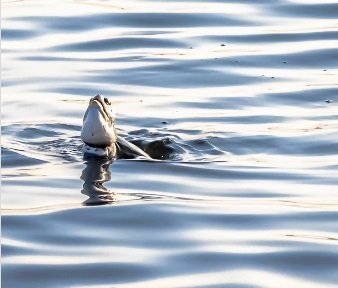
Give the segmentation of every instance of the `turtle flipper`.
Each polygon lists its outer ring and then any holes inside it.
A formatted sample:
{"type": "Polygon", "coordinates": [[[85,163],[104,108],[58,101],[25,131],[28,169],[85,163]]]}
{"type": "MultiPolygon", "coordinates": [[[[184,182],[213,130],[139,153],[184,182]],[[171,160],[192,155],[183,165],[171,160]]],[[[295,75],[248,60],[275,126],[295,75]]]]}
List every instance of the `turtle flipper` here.
{"type": "Polygon", "coordinates": [[[147,159],[152,159],[148,154],[134,144],[119,136],[117,140],[118,152],[118,154],[129,157],[131,156],[134,157],[141,156],[147,159]]]}

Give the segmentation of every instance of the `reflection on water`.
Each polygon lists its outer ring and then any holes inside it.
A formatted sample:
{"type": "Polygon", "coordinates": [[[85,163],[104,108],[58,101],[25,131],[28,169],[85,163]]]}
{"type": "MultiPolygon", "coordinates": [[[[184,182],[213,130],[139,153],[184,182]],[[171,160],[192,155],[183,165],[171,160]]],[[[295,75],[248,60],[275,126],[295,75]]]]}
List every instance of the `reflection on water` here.
{"type": "Polygon", "coordinates": [[[44,287],[171,287],[336,287],[338,282],[338,183],[337,168],[338,142],[337,1],[293,0],[242,0],[112,1],[106,0],[70,1],[1,1],[2,48],[1,69],[2,136],[2,287],[44,287]],[[112,163],[106,160],[84,159],[79,149],[82,118],[90,97],[98,93],[110,98],[116,113],[116,125],[121,136],[142,148],[156,160],[118,159],[112,163]]]}
{"type": "Polygon", "coordinates": [[[104,183],[111,179],[111,173],[109,169],[110,164],[114,161],[105,159],[101,160],[97,159],[95,160],[89,160],[84,162],[86,166],[82,173],[81,178],[84,182],[82,191],[80,192],[89,197],[90,198],[83,202],[84,205],[99,205],[111,203],[115,201],[114,192],[104,186],[104,183]]]}

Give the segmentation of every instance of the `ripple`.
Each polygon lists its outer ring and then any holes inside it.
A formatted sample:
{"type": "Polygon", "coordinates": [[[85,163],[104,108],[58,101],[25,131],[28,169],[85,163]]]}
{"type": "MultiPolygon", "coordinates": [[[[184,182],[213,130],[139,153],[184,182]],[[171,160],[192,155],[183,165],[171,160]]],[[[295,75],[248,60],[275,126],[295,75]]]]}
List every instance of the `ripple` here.
{"type": "Polygon", "coordinates": [[[36,32],[31,30],[17,29],[3,29],[2,31],[2,35],[1,35],[6,41],[15,40],[22,40],[39,36],[39,33],[36,32]]]}
{"type": "Polygon", "coordinates": [[[87,15],[72,17],[64,17],[60,16],[56,17],[51,16],[27,17],[12,17],[11,20],[33,23],[44,27],[49,30],[81,31],[86,30],[90,30],[107,27],[117,27],[132,28],[136,27],[141,28],[177,28],[200,27],[235,26],[246,25],[250,23],[249,21],[237,19],[228,15],[213,13],[175,13],[173,18],[173,13],[129,13],[101,13],[98,15],[87,15]]]}
{"type": "Polygon", "coordinates": [[[103,83],[112,82],[124,85],[131,85],[157,87],[165,87],[172,88],[176,87],[185,89],[188,88],[221,87],[225,85],[237,85],[247,83],[247,84],[262,81],[262,78],[242,75],[234,73],[218,71],[212,69],[208,69],[202,61],[196,65],[195,61],[192,63],[188,61],[184,61],[176,63],[166,64],[137,68],[129,68],[117,70],[106,70],[97,72],[88,78],[88,81],[94,81],[98,83],[103,83]]]}
{"type": "Polygon", "coordinates": [[[186,48],[187,46],[177,41],[161,39],[141,38],[136,37],[132,38],[122,37],[124,38],[97,40],[71,44],[61,45],[52,48],[52,50],[59,51],[85,51],[103,51],[119,49],[124,49],[147,48],[158,48],[162,47],[171,48],[186,48]]]}
{"type": "Polygon", "coordinates": [[[44,161],[42,160],[29,157],[25,156],[21,154],[6,148],[2,147],[1,148],[1,155],[2,155],[1,159],[1,163],[2,167],[12,167],[23,166],[36,165],[44,163],[44,161]]]}
{"type": "Polygon", "coordinates": [[[335,19],[338,12],[338,3],[325,3],[307,4],[309,3],[299,4],[293,3],[290,5],[277,5],[274,9],[277,14],[287,15],[289,17],[294,17],[319,18],[326,19],[330,18],[335,19]]]}
{"type": "Polygon", "coordinates": [[[240,65],[262,67],[279,67],[283,65],[286,60],[288,68],[297,68],[301,67],[312,68],[332,68],[336,66],[334,62],[333,62],[338,52],[338,49],[317,49],[315,50],[305,51],[293,53],[287,53],[280,55],[265,55],[245,56],[237,57],[240,65]],[[325,55],[325,58],[320,56],[325,55]]]}
{"type": "Polygon", "coordinates": [[[257,44],[258,43],[266,44],[275,43],[290,43],[308,41],[331,40],[337,39],[338,35],[338,31],[313,31],[309,32],[296,32],[284,33],[280,32],[272,33],[252,34],[238,35],[205,35],[196,39],[201,40],[206,40],[215,42],[220,43],[249,43],[247,44],[253,43],[257,44]]]}

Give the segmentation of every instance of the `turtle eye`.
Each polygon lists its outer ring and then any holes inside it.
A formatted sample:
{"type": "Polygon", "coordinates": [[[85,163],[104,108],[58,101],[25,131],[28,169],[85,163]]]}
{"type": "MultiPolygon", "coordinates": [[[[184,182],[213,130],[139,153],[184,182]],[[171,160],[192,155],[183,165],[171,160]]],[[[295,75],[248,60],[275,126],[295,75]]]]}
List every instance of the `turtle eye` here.
{"type": "Polygon", "coordinates": [[[111,104],[109,100],[106,98],[104,98],[104,100],[105,104],[110,105],[111,104]]]}

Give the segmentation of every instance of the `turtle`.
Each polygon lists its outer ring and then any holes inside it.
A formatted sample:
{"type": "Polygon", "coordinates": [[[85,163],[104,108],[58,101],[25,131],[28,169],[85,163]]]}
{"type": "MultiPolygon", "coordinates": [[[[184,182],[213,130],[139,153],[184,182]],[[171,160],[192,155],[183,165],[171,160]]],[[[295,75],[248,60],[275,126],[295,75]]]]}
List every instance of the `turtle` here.
{"type": "Polygon", "coordinates": [[[133,157],[140,157],[148,159],[152,158],[140,148],[118,135],[115,125],[115,116],[112,110],[112,102],[107,98],[98,94],[89,100],[89,104],[83,118],[83,123],[81,131],[81,139],[83,142],[82,150],[85,156],[90,156],[102,158],[114,159],[124,157],[128,158],[133,157]]]}

